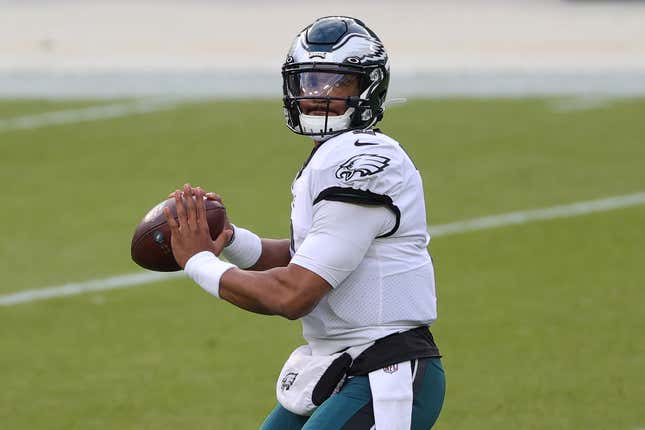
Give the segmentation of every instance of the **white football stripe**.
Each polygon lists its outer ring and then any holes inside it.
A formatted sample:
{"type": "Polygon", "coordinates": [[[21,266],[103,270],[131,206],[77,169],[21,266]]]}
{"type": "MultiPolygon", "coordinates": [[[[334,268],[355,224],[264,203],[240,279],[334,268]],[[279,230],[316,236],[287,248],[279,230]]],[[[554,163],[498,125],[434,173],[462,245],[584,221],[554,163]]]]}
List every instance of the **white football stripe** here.
{"type": "Polygon", "coordinates": [[[620,99],[604,95],[589,95],[577,97],[552,100],[549,103],[550,110],[556,113],[565,113],[585,111],[604,108],[608,107],[620,99]]]}
{"type": "Polygon", "coordinates": [[[184,272],[176,272],[167,273],[157,272],[143,272],[132,274],[123,275],[77,283],[72,283],[59,286],[24,291],[8,295],[0,296],[0,306],[9,306],[21,303],[43,300],[56,297],[75,295],[88,292],[126,288],[179,277],[185,277],[184,272]]]}
{"type": "Polygon", "coordinates": [[[94,106],[77,109],[71,109],[28,115],[5,119],[0,119],[0,132],[6,131],[35,129],[48,126],[79,123],[84,122],[102,120],[147,113],[173,108],[179,104],[178,98],[155,98],[153,99],[144,99],[132,102],[94,106]]]}
{"type": "MultiPolygon", "coordinates": [[[[645,192],[638,193],[539,209],[514,212],[433,226],[431,232],[433,237],[437,237],[507,226],[523,224],[535,221],[572,217],[598,212],[630,207],[645,204],[645,192]]],[[[58,297],[80,294],[86,292],[107,290],[132,287],[145,284],[184,276],[183,272],[166,273],[150,272],[130,274],[78,283],[73,283],[60,286],[31,290],[0,296],[0,306],[6,306],[58,297]]]]}
{"type": "Polygon", "coordinates": [[[511,225],[522,224],[534,221],[578,216],[596,212],[605,211],[639,205],[645,203],[645,192],[633,194],[557,206],[533,210],[522,211],[490,216],[435,226],[430,228],[430,232],[433,237],[462,233],[511,225]]]}

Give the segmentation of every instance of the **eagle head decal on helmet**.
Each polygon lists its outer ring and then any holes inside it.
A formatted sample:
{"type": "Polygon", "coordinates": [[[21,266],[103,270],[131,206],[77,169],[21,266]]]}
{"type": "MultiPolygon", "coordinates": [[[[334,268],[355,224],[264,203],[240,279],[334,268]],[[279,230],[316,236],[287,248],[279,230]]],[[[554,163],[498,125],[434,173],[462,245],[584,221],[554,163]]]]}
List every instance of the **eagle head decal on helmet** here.
{"type": "Polygon", "coordinates": [[[312,137],[317,140],[323,140],[349,130],[369,128],[382,119],[384,103],[389,83],[389,62],[387,52],[378,36],[358,19],[340,16],[332,16],[318,19],[299,33],[293,43],[282,68],[284,109],[287,125],[295,133],[312,137]]]}

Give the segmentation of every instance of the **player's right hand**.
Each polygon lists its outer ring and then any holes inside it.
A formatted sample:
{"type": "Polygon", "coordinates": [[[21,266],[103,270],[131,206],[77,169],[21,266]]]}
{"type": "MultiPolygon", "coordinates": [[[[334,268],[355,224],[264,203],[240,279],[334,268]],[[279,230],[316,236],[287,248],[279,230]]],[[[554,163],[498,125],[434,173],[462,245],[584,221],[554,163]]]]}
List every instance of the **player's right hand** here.
{"type": "MultiPolygon", "coordinates": [[[[213,192],[205,192],[199,187],[190,187],[192,195],[195,195],[198,189],[205,197],[209,200],[217,201],[223,205],[222,197],[218,194],[213,192]]],[[[234,231],[234,227],[231,224],[227,215],[226,217],[224,226],[224,230],[230,230],[234,231]]],[[[175,197],[175,192],[171,192],[166,198],[171,198],[175,197]]],[[[181,191],[182,197],[185,192],[181,191]]],[[[228,246],[230,242],[225,245],[228,246]]]]}
{"type": "MultiPolygon", "coordinates": [[[[204,194],[207,199],[209,200],[218,201],[218,202],[223,204],[223,202],[221,196],[216,193],[212,192],[205,192],[204,194]]],[[[193,195],[196,193],[197,189],[202,187],[191,187],[191,191],[193,195]]],[[[174,191],[167,196],[167,198],[172,198],[176,195],[174,191]]],[[[183,192],[182,190],[182,194],[183,196],[183,192]]]]}
{"type": "MultiPolygon", "coordinates": [[[[212,200],[217,201],[223,205],[222,197],[218,194],[213,192],[207,192],[203,195],[209,200],[212,200]]],[[[226,215],[225,223],[224,226],[224,230],[229,230],[234,231],[234,227],[230,224],[228,217],[228,215],[226,215]]],[[[231,236],[229,242],[224,246],[226,246],[230,245],[235,236],[231,236]]]]}

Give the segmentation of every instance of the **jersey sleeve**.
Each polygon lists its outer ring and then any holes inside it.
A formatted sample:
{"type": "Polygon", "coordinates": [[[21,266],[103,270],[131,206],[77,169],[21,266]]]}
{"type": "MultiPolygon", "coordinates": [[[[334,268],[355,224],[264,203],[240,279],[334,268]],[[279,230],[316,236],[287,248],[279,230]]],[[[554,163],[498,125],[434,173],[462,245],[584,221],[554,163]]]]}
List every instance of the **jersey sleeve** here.
{"type": "Polygon", "coordinates": [[[356,205],[330,201],[324,201],[315,207],[312,227],[305,239],[293,257],[291,263],[296,264],[319,275],[335,288],[356,269],[361,262],[375,238],[391,229],[394,222],[394,215],[384,207],[356,205]]]}
{"type": "Polygon", "coordinates": [[[333,148],[323,160],[312,167],[311,193],[314,205],[324,201],[334,201],[372,206],[385,206],[394,214],[396,221],[392,229],[378,237],[385,237],[393,234],[398,229],[401,215],[400,210],[394,202],[394,196],[400,192],[403,183],[402,172],[402,161],[401,149],[391,144],[382,143],[370,136],[355,141],[360,145],[347,141],[342,147],[333,148]]]}

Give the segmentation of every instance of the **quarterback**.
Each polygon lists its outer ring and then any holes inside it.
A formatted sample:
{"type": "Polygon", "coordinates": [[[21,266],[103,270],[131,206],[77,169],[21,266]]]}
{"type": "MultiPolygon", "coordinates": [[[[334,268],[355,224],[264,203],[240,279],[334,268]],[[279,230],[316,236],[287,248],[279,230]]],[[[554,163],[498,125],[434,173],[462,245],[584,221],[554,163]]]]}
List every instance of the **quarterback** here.
{"type": "Polygon", "coordinates": [[[203,200],[221,197],[187,185],[174,193],[178,211],[177,221],[166,211],[172,234],[172,249],[176,260],[192,280],[209,293],[247,311],[301,320],[306,344],[293,351],[276,382],[277,405],[262,424],[262,430],[370,430],[429,429],[435,423],[444,401],[445,379],[438,349],[428,327],[437,319],[433,262],[427,249],[429,243],[422,180],[413,163],[399,143],[373,126],[382,119],[390,72],[387,52],[378,36],[357,18],[335,16],[320,18],[299,33],[289,51],[282,69],[285,117],[289,130],[314,140],[313,150],[291,184],[292,195],[290,239],[263,239],[247,229],[229,223],[215,242],[210,239],[203,200]],[[228,261],[219,260],[220,252],[228,261]]]}

